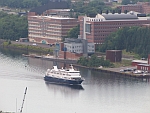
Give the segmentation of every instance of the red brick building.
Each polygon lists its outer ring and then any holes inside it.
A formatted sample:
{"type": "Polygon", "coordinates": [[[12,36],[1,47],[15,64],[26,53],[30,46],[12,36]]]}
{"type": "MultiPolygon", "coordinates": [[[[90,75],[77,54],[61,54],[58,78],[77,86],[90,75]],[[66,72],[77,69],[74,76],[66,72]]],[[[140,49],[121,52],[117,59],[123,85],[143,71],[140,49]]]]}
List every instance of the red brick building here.
{"type": "Polygon", "coordinates": [[[66,59],[78,60],[81,56],[83,56],[82,52],[81,54],[77,53],[73,53],[65,51],[60,51],[59,54],[59,58],[66,59]]]}
{"type": "Polygon", "coordinates": [[[137,4],[134,4],[122,5],[117,6],[117,8],[118,8],[122,11],[120,12],[125,12],[126,10],[129,11],[133,11],[141,13],[150,14],[150,2],[137,2],[137,4]]]}
{"type": "Polygon", "coordinates": [[[105,38],[113,32],[117,31],[118,29],[123,27],[138,26],[143,26],[143,24],[150,24],[150,20],[149,17],[139,17],[137,16],[141,14],[138,14],[134,12],[130,12],[126,14],[123,13],[119,14],[118,13],[112,14],[113,13],[105,14],[97,14],[96,17],[89,17],[85,16],[83,17],[79,17],[80,23],[80,35],[83,39],[87,39],[88,42],[92,42],[96,44],[100,44],[104,42],[105,38]]]}
{"type": "Polygon", "coordinates": [[[110,62],[121,62],[122,56],[122,51],[120,50],[107,50],[106,53],[106,60],[110,60],[110,62]]]}
{"type": "Polygon", "coordinates": [[[126,5],[120,5],[116,7],[121,10],[122,14],[123,13],[126,11],[133,11],[141,13],[143,12],[143,9],[141,4],[130,4],[126,5]]]}
{"type": "Polygon", "coordinates": [[[144,60],[133,60],[132,62],[132,66],[136,66],[140,64],[146,64],[144,65],[148,64],[148,62],[144,60]]]}
{"type": "Polygon", "coordinates": [[[150,53],[148,56],[148,60],[147,61],[143,61],[143,64],[142,61],[137,62],[133,61],[132,64],[132,65],[137,67],[137,70],[147,71],[150,72],[150,53]],[[147,62],[149,63],[146,63],[147,62]]]}
{"type": "Polygon", "coordinates": [[[48,16],[38,16],[33,14],[35,14],[34,12],[30,12],[28,18],[28,34],[29,32],[28,37],[30,42],[44,43],[48,44],[51,43],[60,42],[62,39],[62,37],[67,36],[68,31],[72,28],[78,25],[79,23],[78,24],[78,19],[65,17],[48,16]]]}

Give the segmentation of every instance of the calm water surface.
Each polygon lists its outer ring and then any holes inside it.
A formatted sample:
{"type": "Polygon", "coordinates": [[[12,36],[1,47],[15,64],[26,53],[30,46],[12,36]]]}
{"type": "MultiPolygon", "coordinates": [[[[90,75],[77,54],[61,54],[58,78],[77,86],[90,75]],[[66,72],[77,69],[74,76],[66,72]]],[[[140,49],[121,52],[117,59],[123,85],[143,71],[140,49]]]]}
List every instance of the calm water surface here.
{"type": "MultiPolygon", "coordinates": [[[[66,86],[58,85],[51,84],[47,83],[43,80],[44,74],[48,67],[52,67],[53,62],[34,58],[29,58],[18,55],[11,55],[4,53],[0,52],[0,110],[4,111],[19,112],[23,101],[24,92],[26,87],[28,88],[23,109],[23,113],[150,113],[150,83],[142,80],[133,79],[129,78],[115,76],[80,68],[81,73],[85,80],[81,87],[66,86]]],[[[64,64],[57,63],[60,68],[64,64]]]]}

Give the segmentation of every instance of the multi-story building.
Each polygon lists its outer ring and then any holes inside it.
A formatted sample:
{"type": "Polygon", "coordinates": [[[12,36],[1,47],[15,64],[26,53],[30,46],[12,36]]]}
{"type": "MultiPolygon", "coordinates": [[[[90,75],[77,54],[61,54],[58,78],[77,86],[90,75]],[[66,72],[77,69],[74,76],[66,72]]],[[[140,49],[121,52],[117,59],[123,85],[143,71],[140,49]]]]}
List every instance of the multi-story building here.
{"type": "Polygon", "coordinates": [[[150,14],[150,2],[137,2],[137,4],[134,4],[122,5],[117,6],[117,8],[121,10],[122,13],[126,11],[133,11],[147,14],[150,14]]]}
{"type": "Polygon", "coordinates": [[[28,37],[30,42],[44,43],[48,44],[52,43],[59,42],[63,39],[61,38],[67,36],[68,31],[72,28],[78,25],[78,19],[66,17],[62,17],[48,16],[28,16],[28,34],[29,32],[28,37]]]}
{"type": "Polygon", "coordinates": [[[122,14],[123,13],[126,11],[133,11],[142,13],[143,12],[142,7],[142,5],[140,4],[130,4],[126,5],[120,5],[116,7],[121,10],[122,14]]]}
{"type": "Polygon", "coordinates": [[[150,2],[137,2],[137,4],[141,4],[142,8],[142,13],[150,14],[150,2]]]}
{"type": "Polygon", "coordinates": [[[123,27],[138,26],[143,26],[145,24],[150,24],[150,17],[146,17],[146,15],[138,13],[132,12],[130,12],[126,14],[123,13],[119,14],[118,13],[112,14],[113,13],[103,14],[97,14],[96,17],[88,17],[86,16],[79,18],[80,22],[80,34],[83,39],[87,39],[88,42],[92,42],[96,44],[100,44],[104,42],[105,38],[113,32],[114,32],[123,27]]]}

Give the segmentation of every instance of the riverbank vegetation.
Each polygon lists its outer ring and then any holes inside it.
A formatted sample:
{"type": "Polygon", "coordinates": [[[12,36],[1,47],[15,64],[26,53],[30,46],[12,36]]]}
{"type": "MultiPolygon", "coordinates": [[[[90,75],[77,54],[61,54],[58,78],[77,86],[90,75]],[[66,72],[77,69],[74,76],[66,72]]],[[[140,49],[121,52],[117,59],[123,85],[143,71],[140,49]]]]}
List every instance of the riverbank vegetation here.
{"type": "Polygon", "coordinates": [[[114,32],[106,38],[104,44],[101,46],[99,46],[98,51],[105,52],[107,50],[126,50],[126,52],[134,53],[139,55],[141,57],[147,58],[149,53],[150,53],[150,28],[148,27],[123,27],[125,28],[120,28],[118,31],[114,32]]]}
{"type": "Polygon", "coordinates": [[[112,64],[109,60],[105,60],[104,57],[99,58],[95,55],[93,55],[89,58],[84,57],[80,57],[80,59],[76,62],[80,65],[90,67],[102,67],[100,66],[105,67],[113,67],[114,66],[113,63],[112,64]]]}
{"type": "Polygon", "coordinates": [[[3,42],[0,46],[4,48],[14,49],[26,51],[24,52],[35,52],[41,54],[53,54],[53,48],[44,48],[37,46],[28,45],[16,44],[12,44],[11,41],[7,41],[3,42]]]}

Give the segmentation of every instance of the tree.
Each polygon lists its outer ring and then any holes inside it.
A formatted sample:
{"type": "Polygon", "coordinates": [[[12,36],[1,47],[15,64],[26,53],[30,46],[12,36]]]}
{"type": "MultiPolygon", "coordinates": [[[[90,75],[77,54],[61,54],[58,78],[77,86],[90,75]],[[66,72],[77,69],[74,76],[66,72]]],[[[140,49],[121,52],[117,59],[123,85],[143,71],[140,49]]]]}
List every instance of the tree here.
{"type": "Polygon", "coordinates": [[[69,30],[67,37],[70,38],[78,38],[80,28],[79,25],[69,30]]]}
{"type": "Polygon", "coordinates": [[[135,27],[129,27],[121,28],[116,32],[113,33],[105,39],[104,44],[100,46],[98,50],[102,52],[104,52],[109,49],[117,49],[121,50],[126,49],[127,52],[133,52],[140,55],[142,58],[142,56],[144,57],[148,56],[148,55],[150,52],[149,48],[150,46],[150,28],[143,27],[139,27],[133,26],[135,27]]]}
{"type": "Polygon", "coordinates": [[[130,4],[130,0],[122,0],[122,5],[125,5],[130,4]]]}
{"type": "Polygon", "coordinates": [[[16,15],[9,15],[2,12],[0,12],[0,36],[1,36],[0,38],[5,39],[13,40],[17,40],[22,37],[27,37],[28,35],[28,29],[27,18],[25,17],[20,17],[16,15]]]}

